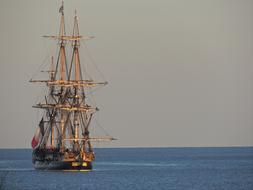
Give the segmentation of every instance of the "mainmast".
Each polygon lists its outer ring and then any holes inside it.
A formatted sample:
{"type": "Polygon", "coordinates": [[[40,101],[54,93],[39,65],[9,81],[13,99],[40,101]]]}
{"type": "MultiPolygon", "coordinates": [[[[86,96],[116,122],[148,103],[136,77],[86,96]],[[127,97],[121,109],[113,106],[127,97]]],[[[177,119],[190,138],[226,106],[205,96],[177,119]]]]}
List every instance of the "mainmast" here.
{"type": "MultiPolygon", "coordinates": [[[[74,113],[74,149],[79,147],[80,146],[82,152],[91,152],[93,151],[90,143],[87,143],[89,138],[89,134],[88,129],[93,113],[88,110],[84,111],[84,112],[80,110],[75,110],[74,113]],[[82,141],[78,141],[80,140],[80,133],[81,135],[82,141]]],[[[79,26],[78,21],[77,12],[75,9],[74,23],[72,36],[74,40],[72,42],[72,56],[70,65],[69,76],[68,80],[78,84],[79,83],[83,81],[83,79],[80,61],[79,50],[80,45],[79,32],[79,26]]],[[[85,97],[86,99],[85,93],[84,86],[74,85],[73,86],[73,106],[78,108],[80,106],[84,106],[91,107],[86,104],[85,97]]],[[[94,111],[98,110],[96,108],[94,111]]]]}
{"type": "Polygon", "coordinates": [[[58,64],[60,61],[60,81],[64,81],[67,76],[67,70],[66,57],[66,53],[65,49],[66,41],[64,38],[66,36],[65,27],[64,10],[64,3],[62,0],[62,4],[59,10],[59,13],[61,13],[60,29],[59,32],[59,42],[60,48],[57,62],[56,71],[57,72],[58,68],[58,64]]]}

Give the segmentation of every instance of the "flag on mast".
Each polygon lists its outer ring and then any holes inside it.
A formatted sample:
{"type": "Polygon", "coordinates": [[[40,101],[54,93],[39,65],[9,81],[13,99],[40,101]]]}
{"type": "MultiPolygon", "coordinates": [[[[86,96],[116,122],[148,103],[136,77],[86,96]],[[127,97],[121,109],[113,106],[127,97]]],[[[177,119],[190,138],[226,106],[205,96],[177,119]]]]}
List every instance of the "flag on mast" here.
{"type": "Polygon", "coordinates": [[[63,10],[64,10],[63,4],[62,4],[59,10],[59,13],[63,14],[63,10]]]}
{"type": "Polygon", "coordinates": [[[44,123],[43,118],[42,118],[39,124],[39,127],[37,127],[36,131],[31,143],[32,148],[35,149],[39,144],[42,139],[42,138],[44,135],[44,123]]]}

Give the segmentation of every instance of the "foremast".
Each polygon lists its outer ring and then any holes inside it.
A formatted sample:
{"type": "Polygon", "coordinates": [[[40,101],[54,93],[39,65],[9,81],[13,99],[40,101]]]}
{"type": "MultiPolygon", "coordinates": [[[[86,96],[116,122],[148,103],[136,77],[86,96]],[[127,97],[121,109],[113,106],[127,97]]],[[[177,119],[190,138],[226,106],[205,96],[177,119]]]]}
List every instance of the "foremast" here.
{"type": "Polygon", "coordinates": [[[30,82],[37,82],[46,83],[49,89],[48,93],[45,97],[45,100],[32,107],[44,109],[45,114],[42,118],[39,126],[40,128],[42,138],[41,138],[40,142],[36,148],[41,149],[56,149],[63,153],[69,151],[76,154],[80,158],[92,161],[94,156],[91,141],[115,140],[112,137],[101,137],[103,138],[90,137],[89,128],[93,115],[98,109],[97,107],[93,107],[87,104],[86,99],[86,88],[88,88],[100,85],[106,85],[108,82],[96,82],[90,79],[86,79],[82,72],[79,53],[80,41],[94,38],[92,37],[84,37],[80,36],[77,12],[75,11],[73,32],[71,36],[67,36],[65,30],[64,7],[63,3],[59,10],[61,14],[60,29],[58,36],[44,36],[44,37],[57,40],[59,45],[59,51],[55,67],[53,57],[52,59],[51,68],[49,71],[50,75],[49,80],[30,80],[30,82]],[[69,65],[68,66],[66,55],[66,45],[70,45],[72,53],[69,65]]]}

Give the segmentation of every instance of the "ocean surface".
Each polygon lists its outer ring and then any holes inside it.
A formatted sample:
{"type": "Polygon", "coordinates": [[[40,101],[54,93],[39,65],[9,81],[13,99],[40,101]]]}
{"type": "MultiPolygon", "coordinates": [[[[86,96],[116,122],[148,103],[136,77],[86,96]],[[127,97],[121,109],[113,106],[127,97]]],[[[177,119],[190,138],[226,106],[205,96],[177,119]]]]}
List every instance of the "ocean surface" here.
{"type": "Polygon", "coordinates": [[[116,148],[96,149],[96,160],[93,164],[94,170],[90,172],[74,172],[52,171],[40,171],[34,170],[31,161],[31,150],[27,149],[0,149],[0,190],[4,189],[9,190],[44,190],[52,189],[67,190],[77,190],[81,189],[96,190],[124,190],[128,189],[133,190],[149,190],[147,189],[162,190],[253,190],[253,147],[240,147],[236,148],[116,148]]]}

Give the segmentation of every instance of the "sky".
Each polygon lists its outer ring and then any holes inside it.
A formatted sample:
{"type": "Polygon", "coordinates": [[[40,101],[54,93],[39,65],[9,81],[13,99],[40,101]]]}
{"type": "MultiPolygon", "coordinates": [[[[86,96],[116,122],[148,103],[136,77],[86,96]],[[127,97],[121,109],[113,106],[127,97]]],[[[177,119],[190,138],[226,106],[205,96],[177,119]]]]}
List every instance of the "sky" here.
{"type": "MultiPolygon", "coordinates": [[[[104,75],[109,84],[95,93],[96,101],[99,108],[99,122],[108,133],[119,140],[108,143],[95,145],[99,147],[162,147],[245,146],[253,146],[253,0],[247,0],[132,0],[65,0],[66,29],[71,32],[74,13],[76,7],[80,25],[80,33],[84,35],[94,35],[96,38],[86,43],[88,49],[100,70],[104,75]]],[[[42,63],[44,59],[56,46],[42,38],[43,35],[58,34],[60,16],[58,11],[61,4],[61,0],[0,0],[0,124],[0,148],[29,148],[31,140],[40,117],[39,112],[32,107],[39,96],[46,93],[41,85],[32,84],[28,82],[42,63]]]]}

